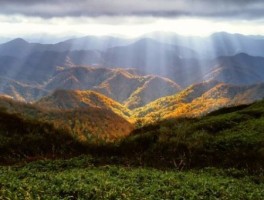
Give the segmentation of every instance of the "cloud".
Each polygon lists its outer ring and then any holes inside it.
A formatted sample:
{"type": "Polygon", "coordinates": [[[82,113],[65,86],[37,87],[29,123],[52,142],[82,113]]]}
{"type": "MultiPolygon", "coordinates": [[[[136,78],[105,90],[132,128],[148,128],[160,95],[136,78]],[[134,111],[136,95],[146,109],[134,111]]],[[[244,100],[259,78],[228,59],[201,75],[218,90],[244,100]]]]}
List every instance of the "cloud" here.
{"type": "Polygon", "coordinates": [[[86,16],[90,17],[107,16],[148,16],[171,17],[191,16],[195,17],[228,18],[255,19],[264,18],[264,0],[22,0],[0,0],[0,13],[7,15],[22,14],[20,15],[35,16],[44,18],[59,17],[73,17],[86,16]]]}

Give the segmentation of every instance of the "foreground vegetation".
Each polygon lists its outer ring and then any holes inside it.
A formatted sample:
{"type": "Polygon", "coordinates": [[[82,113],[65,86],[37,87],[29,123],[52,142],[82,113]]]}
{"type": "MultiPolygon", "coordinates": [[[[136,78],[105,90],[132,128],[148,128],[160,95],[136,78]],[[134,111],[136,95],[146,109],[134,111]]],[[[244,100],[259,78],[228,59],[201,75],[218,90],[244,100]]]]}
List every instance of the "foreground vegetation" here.
{"type": "Polygon", "coordinates": [[[234,169],[223,170],[211,168],[207,168],[202,170],[178,171],[168,170],[164,171],[148,168],[138,168],[108,165],[100,166],[95,166],[95,160],[88,156],[82,156],[68,160],[44,161],[35,162],[24,165],[8,167],[0,167],[0,199],[58,199],[171,199],[241,199],[245,200],[250,199],[258,200],[263,199],[264,193],[264,179],[262,175],[255,176],[247,174],[247,172],[234,169]]]}
{"type": "Polygon", "coordinates": [[[135,130],[133,134],[121,142],[117,149],[120,153],[141,159],[145,163],[150,166],[164,166],[182,169],[198,167],[223,167],[225,168],[234,167],[239,169],[244,168],[250,169],[253,171],[263,170],[264,164],[264,101],[255,104],[221,109],[201,118],[185,119],[184,118],[167,120],[135,130]]]}
{"type": "Polygon", "coordinates": [[[109,143],[102,140],[93,140],[84,143],[78,140],[78,133],[73,133],[66,129],[59,129],[49,123],[31,119],[26,119],[22,116],[15,114],[11,114],[4,111],[0,111],[0,162],[4,163],[17,162],[26,159],[32,160],[36,157],[49,158],[67,157],[86,153],[98,158],[102,164],[123,164],[133,166],[145,166],[159,168],[170,168],[185,169],[207,167],[235,168],[240,169],[249,169],[252,171],[262,171],[264,167],[264,101],[250,105],[227,108],[219,110],[201,118],[189,119],[172,119],[163,121],[150,125],[139,128],[132,132],[130,136],[113,143],[109,143]]]}
{"type": "Polygon", "coordinates": [[[4,110],[0,111],[0,199],[252,199],[257,200],[264,197],[264,101],[248,105],[221,109],[203,117],[192,119],[183,118],[160,121],[150,125],[141,127],[141,123],[128,137],[110,143],[100,139],[87,142],[81,142],[78,137],[67,129],[60,129],[52,124],[13,113],[9,113],[4,110]]]}

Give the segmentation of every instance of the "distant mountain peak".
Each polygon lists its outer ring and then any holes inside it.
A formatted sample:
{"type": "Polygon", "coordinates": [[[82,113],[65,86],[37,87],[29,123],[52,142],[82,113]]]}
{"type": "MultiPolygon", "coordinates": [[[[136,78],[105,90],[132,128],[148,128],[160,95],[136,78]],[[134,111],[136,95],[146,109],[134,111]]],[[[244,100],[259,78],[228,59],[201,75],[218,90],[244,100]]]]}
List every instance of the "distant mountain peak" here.
{"type": "Polygon", "coordinates": [[[18,38],[14,39],[6,43],[7,44],[15,43],[18,44],[27,44],[29,43],[25,40],[21,38],[18,38]]]}
{"type": "Polygon", "coordinates": [[[142,38],[138,40],[134,43],[145,43],[149,42],[160,43],[156,40],[151,38],[142,38]]]}
{"type": "Polygon", "coordinates": [[[242,52],[240,53],[239,53],[233,56],[236,57],[254,57],[246,53],[242,52]]]}

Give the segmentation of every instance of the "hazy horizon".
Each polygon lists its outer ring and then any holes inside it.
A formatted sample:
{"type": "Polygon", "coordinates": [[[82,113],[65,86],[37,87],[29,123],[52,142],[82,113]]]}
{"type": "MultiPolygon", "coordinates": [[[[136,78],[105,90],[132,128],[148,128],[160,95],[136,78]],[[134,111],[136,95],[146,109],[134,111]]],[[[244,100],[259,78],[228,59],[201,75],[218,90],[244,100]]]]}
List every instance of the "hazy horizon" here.
{"type": "Polygon", "coordinates": [[[75,39],[89,37],[99,37],[97,38],[109,37],[125,39],[130,40],[135,40],[140,39],[145,37],[147,38],[152,35],[157,35],[161,37],[165,35],[177,36],[182,37],[197,39],[201,38],[202,39],[210,37],[214,35],[215,34],[221,34],[223,33],[233,35],[240,35],[252,37],[260,38],[264,37],[264,34],[251,34],[233,33],[226,31],[221,31],[213,32],[207,35],[200,36],[192,35],[188,35],[180,34],[176,32],[155,31],[151,32],[147,32],[143,34],[129,37],[125,35],[117,34],[112,34],[100,35],[92,34],[86,33],[88,34],[70,35],[67,36],[61,35],[37,34],[29,35],[19,35],[11,37],[1,37],[0,35],[0,44],[8,42],[19,38],[24,40],[30,43],[34,43],[34,42],[38,43],[47,44],[53,44],[65,41],[71,39],[75,39]]]}
{"type": "Polygon", "coordinates": [[[93,1],[78,0],[73,2],[68,0],[64,1],[57,0],[53,1],[43,1],[27,0],[22,2],[17,0],[13,1],[4,0],[0,2],[0,24],[1,28],[0,33],[0,38],[15,38],[19,37],[26,38],[40,37],[63,38],[80,37],[88,35],[102,36],[107,35],[121,35],[129,38],[138,37],[145,34],[158,31],[165,32],[170,32],[186,36],[207,36],[216,32],[222,32],[237,33],[247,35],[264,35],[264,4],[261,0],[245,1],[239,1],[235,0],[229,1],[222,1],[218,0],[213,2],[206,0],[188,1],[178,0],[174,1],[168,0],[163,1],[159,0],[148,0],[143,2],[138,0],[122,2],[115,0],[110,2],[105,0],[93,1]]]}

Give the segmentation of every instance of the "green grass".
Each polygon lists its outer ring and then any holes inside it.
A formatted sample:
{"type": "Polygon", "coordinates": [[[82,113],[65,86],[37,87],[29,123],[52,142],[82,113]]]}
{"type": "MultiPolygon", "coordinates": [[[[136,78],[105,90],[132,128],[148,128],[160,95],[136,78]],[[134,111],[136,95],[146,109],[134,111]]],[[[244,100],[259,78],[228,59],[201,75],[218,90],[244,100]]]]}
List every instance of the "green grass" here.
{"type": "Polygon", "coordinates": [[[60,199],[171,199],[244,199],[242,200],[251,199],[258,200],[263,199],[264,193],[264,185],[263,176],[252,176],[243,171],[232,169],[221,170],[213,168],[208,168],[201,170],[179,171],[168,170],[164,171],[148,168],[133,168],[121,166],[108,165],[95,167],[93,163],[92,158],[87,156],[82,156],[68,160],[44,161],[39,161],[27,164],[23,166],[0,167],[0,199],[60,199]]]}
{"type": "Polygon", "coordinates": [[[131,155],[131,158],[141,158],[145,165],[161,167],[164,166],[172,168],[176,166],[180,169],[185,169],[207,167],[247,169],[254,171],[262,171],[264,167],[264,101],[252,105],[229,108],[225,108],[206,116],[194,119],[172,119],[163,121],[137,129],[131,136],[123,140],[118,149],[124,154],[131,155]]]}
{"type": "Polygon", "coordinates": [[[226,168],[249,169],[254,172],[263,170],[264,166],[264,101],[250,105],[223,109],[200,118],[192,119],[174,119],[158,122],[153,125],[145,126],[136,130],[128,137],[114,143],[100,142],[91,142],[83,144],[75,140],[72,133],[68,133],[63,130],[59,130],[49,124],[44,123],[37,120],[29,120],[15,114],[10,114],[0,111],[0,163],[14,163],[19,162],[25,158],[30,160],[48,158],[69,157],[86,153],[92,154],[102,164],[124,164],[132,166],[142,166],[153,167],[161,169],[168,168],[189,169],[208,167],[226,168]]]}
{"type": "Polygon", "coordinates": [[[39,157],[55,157],[59,155],[69,157],[78,154],[85,149],[83,147],[78,141],[76,141],[72,135],[64,130],[57,129],[51,124],[34,119],[25,119],[21,116],[17,114],[11,114],[4,111],[0,109],[0,163],[11,163],[16,162],[22,159],[28,158],[39,157]]]}
{"type": "Polygon", "coordinates": [[[96,144],[92,142],[83,144],[76,141],[72,135],[49,124],[34,120],[25,119],[19,115],[0,112],[0,165],[0,200],[31,199],[142,199],[249,199],[257,200],[263,199],[264,191],[264,101],[250,105],[239,107],[222,109],[209,115],[194,119],[171,119],[137,129],[128,137],[114,143],[101,142],[96,144]],[[58,158],[70,158],[81,154],[87,154],[72,159],[58,160],[58,158]],[[44,160],[48,158],[56,159],[52,161],[44,160]],[[30,163],[24,162],[38,159],[30,163]]]}

